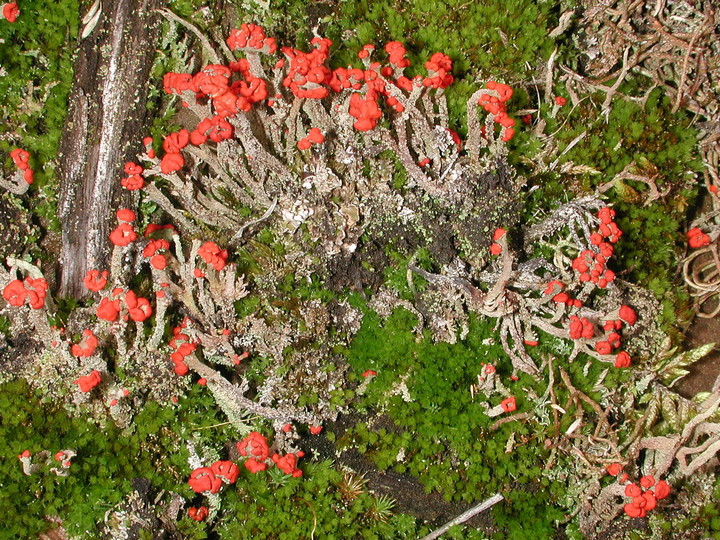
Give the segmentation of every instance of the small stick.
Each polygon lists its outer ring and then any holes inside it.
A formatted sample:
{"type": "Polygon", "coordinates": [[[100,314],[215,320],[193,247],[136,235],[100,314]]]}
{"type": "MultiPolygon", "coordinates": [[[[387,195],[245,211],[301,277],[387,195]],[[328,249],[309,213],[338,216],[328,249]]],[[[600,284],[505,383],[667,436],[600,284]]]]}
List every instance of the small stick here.
{"type": "Polygon", "coordinates": [[[496,494],[489,498],[450,521],[421,539],[422,540],[433,540],[441,536],[453,526],[463,523],[479,513],[490,508],[504,499],[504,497],[500,494],[496,494]]]}

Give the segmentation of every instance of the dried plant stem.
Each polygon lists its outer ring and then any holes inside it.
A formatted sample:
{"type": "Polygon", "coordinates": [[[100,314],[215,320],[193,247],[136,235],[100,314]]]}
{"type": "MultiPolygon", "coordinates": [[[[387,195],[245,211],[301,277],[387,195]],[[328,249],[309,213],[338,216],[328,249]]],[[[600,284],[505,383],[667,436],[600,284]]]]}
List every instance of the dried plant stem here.
{"type": "Polygon", "coordinates": [[[424,537],[420,540],[433,540],[440,537],[452,527],[456,525],[461,524],[468,520],[477,514],[490,508],[505,499],[501,494],[496,494],[465,512],[424,537]]]}

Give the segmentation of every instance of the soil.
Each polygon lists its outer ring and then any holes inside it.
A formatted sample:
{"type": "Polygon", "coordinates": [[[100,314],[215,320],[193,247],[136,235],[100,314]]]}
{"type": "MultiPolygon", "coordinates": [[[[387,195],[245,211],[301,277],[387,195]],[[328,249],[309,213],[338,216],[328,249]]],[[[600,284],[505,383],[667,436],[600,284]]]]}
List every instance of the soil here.
{"type": "Polygon", "coordinates": [[[709,355],[689,367],[690,373],[678,382],[676,387],[680,394],[689,398],[700,392],[707,392],[711,390],[713,384],[720,374],[720,318],[707,319],[697,317],[688,331],[684,345],[686,349],[696,348],[707,343],[715,342],[716,346],[709,355]]]}
{"type": "MultiPolygon", "coordinates": [[[[386,495],[395,501],[394,511],[410,515],[430,525],[432,529],[437,528],[481,502],[475,501],[469,503],[454,501],[449,503],[438,492],[426,493],[422,484],[415,478],[409,475],[379,469],[369,460],[354,449],[340,450],[324,436],[324,432],[309,439],[307,453],[316,460],[331,459],[340,467],[344,466],[364,477],[370,490],[377,495],[386,495]]],[[[339,438],[350,428],[358,423],[368,420],[355,413],[342,415],[334,422],[326,422],[325,429],[332,432],[339,438]]],[[[467,525],[487,531],[492,530],[494,526],[490,512],[486,511],[475,516],[466,522],[467,525]]],[[[388,428],[392,426],[382,426],[388,428]]]]}

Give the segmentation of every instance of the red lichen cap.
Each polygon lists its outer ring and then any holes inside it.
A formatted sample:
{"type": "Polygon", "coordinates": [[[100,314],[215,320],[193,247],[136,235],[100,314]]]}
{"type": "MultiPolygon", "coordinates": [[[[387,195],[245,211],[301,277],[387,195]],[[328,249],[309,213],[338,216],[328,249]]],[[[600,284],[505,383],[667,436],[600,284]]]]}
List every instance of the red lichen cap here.
{"type": "Polygon", "coordinates": [[[35,279],[28,277],[24,281],[24,285],[26,293],[26,298],[29,306],[33,309],[41,309],[45,304],[45,300],[47,293],[48,285],[45,279],[41,278],[35,279]]]}
{"type": "Polygon", "coordinates": [[[120,300],[111,300],[107,298],[102,298],[100,303],[96,311],[98,318],[111,322],[116,321],[118,317],[120,309],[120,300]]]}
{"type": "Polygon", "coordinates": [[[96,292],[101,290],[107,285],[108,271],[104,271],[100,272],[99,270],[93,269],[87,272],[83,280],[84,284],[88,290],[96,292]]]}
{"type": "Polygon", "coordinates": [[[494,232],[492,237],[493,241],[497,242],[500,239],[506,234],[506,230],[502,228],[497,228],[494,232]]]}
{"type": "Polygon", "coordinates": [[[183,156],[178,152],[176,153],[168,153],[164,155],[161,161],[161,172],[164,174],[169,174],[176,171],[181,170],[185,163],[183,156]]]}
{"type": "Polygon", "coordinates": [[[237,449],[242,456],[248,457],[262,461],[268,458],[269,454],[269,447],[266,438],[258,432],[252,432],[245,438],[237,443],[237,449]]]}
{"type": "Polygon", "coordinates": [[[218,460],[211,465],[211,471],[218,477],[230,484],[235,483],[239,475],[239,469],[237,465],[231,461],[226,461],[218,460]]]}
{"type": "Polygon", "coordinates": [[[627,503],[629,504],[624,505],[624,510],[626,514],[630,517],[643,517],[647,514],[644,509],[631,503],[627,503]]]}
{"type": "Polygon", "coordinates": [[[221,250],[214,242],[208,241],[203,244],[198,250],[198,255],[208,264],[212,266],[218,272],[224,268],[227,262],[228,254],[227,250],[221,250]]]}
{"type": "Polygon", "coordinates": [[[188,483],[193,491],[200,493],[208,491],[211,493],[217,493],[220,489],[223,483],[221,479],[216,477],[212,470],[207,467],[200,467],[191,473],[188,483]]]}
{"type": "Polygon", "coordinates": [[[517,407],[516,404],[516,399],[513,395],[501,402],[501,405],[504,412],[510,412],[515,411],[517,407]]]}
{"type": "Polygon", "coordinates": [[[142,189],[145,184],[144,178],[140,175],[131,175],[131,176],[121,179],[121,186],[129,191],[142,189]]]}
{"type": "Polygon", "coordinates": [[[80,390],[83,392],[89,392],[101,382],[101,375],[98,370],[94,370],[88,375],[82,376],[75,380],[74,383],[79,385],[80,390]]]}
{"type": "Polygon", "coordinates": [[[203,521],[208,515],[209,511],[207,507],[203,506],[197,508],[191,506],[188,510],[188,516],[192,519],[199,522],[203,521]]]}
{"type": "Polygon", "coordinates": [[[267,469],[267,464],[261,461],[254,459],[248,459],[244,462],[244,466],[250,473],[256,474],[267,469]]]}
{"type": "Polygon", "coordinates": [[[134,291],[129,290],[124,297],[124,301],[128,309],[128,315],[133,321],[142,322],[151,316],[153,311],[148,299],[143,297],[138,297],[134,291]]]}
{"type": "Polygon", "coordinates": [[[272,460],[281,471],[287,474],[289,474],[295,477],[298,477],[302,475],[302,471],[296,467],[297,463],[298,455],[291,453],[289,453],[284,456],[280,456],[279,454],[273,454],[272,460]]]}
{"type": "Polygon", "coordinates": [[[612,476],[617,476],[622,470],[622,465],[619,463],[613,463],[609,465],[606,468],[607,473],[612,476]]]}
{"type": "Polygon", "coordinates": [[[661,480],[657,482],[654,488],[654,492],[655,498],[659,500],[664,498],[669,495],[671,489],[669,484],[665,480],[661,480]]]}
{"type": "Polygon", "coordinates": [[[611,344],[606,341],[598,341],[596,344],[595,348],[596,352],[602,355],[606,355],[611,353],[612,349],[611,344]]]}
{"type": "Polygon", "coordinates": [[[634,325],[637,320],[637,315],[634,309],[626,305],[622,305],[619,310],[619,318],[621,319],[631,326],[634,325]]]}
{"type": "Polygon", "coordinates": [[[73,344],[71,348],[71,353],[77,357],[87,357],[92,356],[98,344],[98,339],[90,329],[85,329],[83,332],[83,338],[79,344],[73,344]]]}
{"type": "Polygon", "coordinates": [[[631,363],[631,359],[628,353],[624,351],[620,351],[616,356],[615,364],[614,364],[616,368],[621,368],[630,367],[631,363]]]}
{"type": "Polygon", "coordinates": [[[3,298],[11,305],[17,307],[23,306],[26,300],[27,292],[22,281],[16,279],[8,283],[3,290],[3,298]]]}
{"type": "Polygon", "coordinates": [[[704,247],[710,244],[710,237],[706,234],[699,228],[695,227],[688,230],[687,235],[688,243],[691,248],[697,248],[704,247]]]}
{"type": "Polygon", "coordinates": [[[109,238],[112,243],[117,246],[122,247],[128,246],[131,243],[137,239],[137,235],[131,225],[125,222],[121,222],[111,233],[109,238]]]}
{"type": "Polygon", "coordinates": [[[655,485],[656,482],[654,477],[650,475],[647,475],[640,478],[640,484],[644,489],[648,489],[655,485]]]}
{"type": "Polygon", "coordinates": [[[3,16],[9,23],[14,23],[16,19],[20,12],[18,7],[15,2],[11,2],[4,5],[2,10],[3,16]]]}
{"type": "Polygon", "coordinates": [[[640,487],[637,485],[633,483],[629,483],[625,488],[624,494],[628,497],[638,497],[642,495],[642,491],[640,487]]]}
{"type": "Polygon", "coordinates": [[[324,142],[325,138],[319,128],[314,127],[309,130],[308,138],[312,143],[319,144],[324,142]]]}
{"type": "Polygon", "coordinates": [[[116,212],[116,216],[119,221],[127,222],[131,222],[135,220],[136,216],[135,212],[127,208],[122,208],[124,209],[120,209],[116,212]]]}

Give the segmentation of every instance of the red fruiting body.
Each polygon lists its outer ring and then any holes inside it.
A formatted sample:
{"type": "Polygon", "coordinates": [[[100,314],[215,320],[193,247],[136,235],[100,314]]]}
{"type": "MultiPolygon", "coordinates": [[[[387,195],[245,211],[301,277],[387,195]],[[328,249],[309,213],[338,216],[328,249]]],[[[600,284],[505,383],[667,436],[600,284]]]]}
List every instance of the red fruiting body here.
{"type": "Polygon", "coordinates": [[[266,460],[269,455],[269,447],[267,441],[263,435],[258,432],[253,432],[241,441],[237,443],[237,449],[241,455],[247,457],[262,461],[266,460]]]}
{"type": "Polygon", "coordinates": [[[504,412],[510,412],[515,411],[517,407],[516,404],[516,399],[513,395],[501,402],[501,406],[504,412]]]}
{"type": "Polygon", "coordinates": [[[203,521],[207,517],[209,512],[207,507],[203,506],[197,508],[191,506],[188,510],[188,516],[192,519],[199,522],[203,521]]]}
{"type": "Polygon", "coordinates": [[[687,233],[688,243],[691,248],[699,248],[704,247],[710,244],[710,238],[707,234],[703,233],[701,229],[696,227],[691,229],[687,233]]]}
{"type": "Polygon", "coordinates": [[[168,153],[163,156],[161,163],[161,172],[166,175],[179,170],[184,166],[185,162],[183,156],[179,153],[168,153]]]}
{"type": "Polygon", "coordinates": [[[231,461],[216,461],[211,466],[211,470],[215,476],[220,478],[230,484],[234,484],[239,475],[239,469],[237,465],[231,461]]]}
{"type": "Polygon", "coordinates": [[[226,250],[222,250],[213,242],[207,241],[198,249],[198,254],[207,264],[212,266],[218,272],[222,270],[225,266],[227,261],[228,253],[226,250]]]}
{"type": "Polygon", "coordinates": [[[10,3],[6,3],[3,7],[2,12],[5,19],[10,23],[14,23],[16,19],[20,12],[18,6],[14,1],[10,3]]]}
{"type": "Polygon", "coordinates": [[[73,344],[71,348],[71,353],[77,357],[87,357],[92,356],[98,344],[98,339],[90,329],[85,329],[83,332],[83,338],[79,344],[73,344]]]}
{"type": "Polygon", "coordinates": [[[244,463],[244,467],[250,472],[254,474],[263,471],[267,469],[267,464],[261,461],[254,459],[247,459],[244,463]]]}
{"type": "Polygon", "coordinates": [[[602,355],[606,355],[610,353],[612,349],[610,344],[606,341],[598,341],[596,344],[595,348],[598,353],[602,355]]]}
{"type": "Polygon", "coordinates": [[[619,310],[619,318],[626,322],[630,326],[634,325],[637,320],[637,315],[635,311],[631,307],[624,305],[622,305],[619,310]]]}
{"type": "Polygon", "coordinates": [[[664,480],[659,480],[655,486],[654,489],[655,498],[659,500],[665,498],[669,495],[670,491],[670,487],[668,483],[664,480]]]}
{"type": "Polygon", "coordinates": [[[144,178],[139,175],[132,175],[122,179],[121,182],[121,186],[130,191],[135,190],[141,189],[145,186],[144,178]]]}
{"type": "Polygon", "coordinates": [[[647,475],[640,478],[640,484],[644,489],[648,489],[655,485],[656,482],[654,477],[649,475],[647,475]]]}
{"type": "Polygon", "coordinates": [[[125,247],[137,239],[137,235],[130,224],[122,221],[111,233],[109,238],[114,245],[121,247],[125,247]]]}
{"type": "Polygon", "coordinates": [[[124,301],[128,310],[128,315],[131,320],[138,322],[142,322],[151,316],[153,311],[147,298],[139,297],[132,291],[128,291],[124,297],[124,301]]]}
{"type": "Polygon", "coordinates": [[[200,493],[209,491],[211,493],[217,493],[220,489],[223,483],[221,479],[216,477],[210,468],[206,467],[200,467],[191,473],[188,483],[193,491],[200,493]]]}
{"type": "Polygon", "coordinates": [[[616,355],[616,359],[614,364],[616,368],[630,367],[631,363],[631,359],[628,353],[623,350],[616,355]]]}
{"type": "Polygon", "coordinates": [[[101,375],[97,370],[93,370],[89,375],[79,377],[74,383],[78,384],[81,391],[84,392],[89,392],[96,386],[101,382],[101,375]]]}
{"type": "Polygon", "coordinates": [[[98,318],[111,322],[116,321],[118,317],[120,309],[120,300],[112,300],[112,301],[107,298],[102,298],[98,307],[96,311],[98,318]]]}
{"type": "Polygon", "coordinates": [[[319,144],[324,142],[325,138],[319,128],[314,127],[309,130],[308,138],[312,143],[319,144]]]}
{"type": "Polygon", "coordinates": [[[136,218],[136,213],[129,209],[125,208],[117,211],[116,216],[119,221],[130,222],[134,221],[136,218]]]}
{"type": "Polygon", "coordinates": [[[3,290],[3,298],[11,305],[17,307],[24,305],[26,299],[27,293],[22,281],[16,279],[9,282],[3,290]]]}
{"type": "Polygon", "coordinates": [[[275,454],[272,456],[272,460],[281,471],[294,477],[299,477],[302,475],[302,471],[296,467],[297,463],[298,455],[291,453],[289,453],[284,456],[280,456],[279,454],[275,454]]]}

